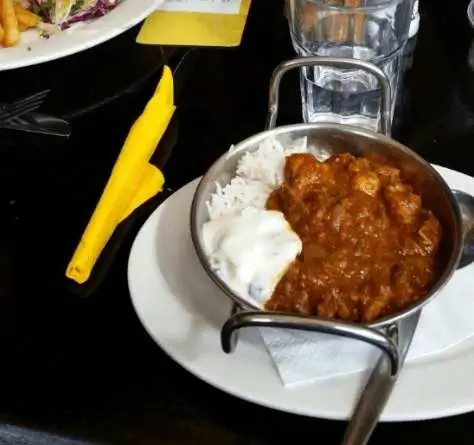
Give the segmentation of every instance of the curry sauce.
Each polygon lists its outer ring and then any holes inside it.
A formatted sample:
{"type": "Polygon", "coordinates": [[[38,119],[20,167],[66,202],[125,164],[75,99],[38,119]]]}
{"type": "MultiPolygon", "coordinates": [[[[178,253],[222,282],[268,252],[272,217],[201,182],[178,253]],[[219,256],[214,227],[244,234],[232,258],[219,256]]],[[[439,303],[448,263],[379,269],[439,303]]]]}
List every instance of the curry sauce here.
{"type": "Polygon", "coordinates": [[[335,155],[324,162],[318,161],[312,154],[292,154],[286,158],[283,184],[271,194],[267,202],[267,209],[281,211],[303,242],[302,252],[289,267],[266,304],[268,310],[293,312],[355,322],[370,322],[400,310],[426,295],[436,275],[438,252],[442,234],[440,222],[428,209],[423,208],[421,196],[417,195],[411,187],[403,181],[399,170],[388,163],[367,157],[356,157],[347,153],[335,155]]]}

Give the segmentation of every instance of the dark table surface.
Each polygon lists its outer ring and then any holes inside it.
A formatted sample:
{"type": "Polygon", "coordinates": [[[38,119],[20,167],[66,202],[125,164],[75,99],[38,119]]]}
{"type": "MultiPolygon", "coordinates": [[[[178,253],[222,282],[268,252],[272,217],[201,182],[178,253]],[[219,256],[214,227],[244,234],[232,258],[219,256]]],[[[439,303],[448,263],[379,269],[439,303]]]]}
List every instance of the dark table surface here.
{"type": "MultiPolygon", "coordinates": [[[[280,1],[254,0],[242,45],[235,49],[201,49],[187,55],[180,65],[185,49],[142,47],[132,44],[137,28],[98,49],[33,69],[52,89],[49,111],[71,118],[74,133],[68,141],[0,133],[0,336],[0,443],[59,443],[67,437],[86,442],[125,444],[179,443],[186,444],[268,444],[297,442],[339,444],[345,424],[293,416],[249,404],[210,387],[174,364],[146,335],[132,309],[126,285],[126,263],[130,246],[142,223],[160,200],[153,200],[124,225],[104,263],[105,276],[84,290],[73,286],[64,277],[65,268],[106,181],[111,168],[129,128],[151,94],[159,78],[161,64],[166,60],[176,71],[178,113],[157,152],[156,162],[163,166],[169,188],[174,190],[203,173],[213,160],[233,143],[261,130],[265,122],[268,81],[273,67],[292,54],[280,1]],[[87,83],[82,82],[86,65],[101,67],[87,74],[87,83]],[[61,73],[66,73],[70,81],[61,81],[61,73]],[[123,59],[134,60],[124,68],[123,59]]],[[[399,106],[394,136],[433,162],[474,175],[474,162],[469,160],[474,146],[474,76],[469,65],[469,52],[474,34],[466,23],[466,1],[421,0],[421,26],[411,69],[407,71],[404,89],[399,106]]],[[[474,443],[473,414],[453,418],[409,424],[383,424],[378,427],[371,444],[444,444],[454,440],[458,445],[474,443]]],[[[281,124],[300,121],[297,79],[290,77],[283,84],[281,124]]],[[[26,70],[0,74],[0,84],[10,87],[0,94],[10,98],[27,90],[31,73],[26,70]]],[[[449,376],[438,384],[449,385],[449,376]]]]}

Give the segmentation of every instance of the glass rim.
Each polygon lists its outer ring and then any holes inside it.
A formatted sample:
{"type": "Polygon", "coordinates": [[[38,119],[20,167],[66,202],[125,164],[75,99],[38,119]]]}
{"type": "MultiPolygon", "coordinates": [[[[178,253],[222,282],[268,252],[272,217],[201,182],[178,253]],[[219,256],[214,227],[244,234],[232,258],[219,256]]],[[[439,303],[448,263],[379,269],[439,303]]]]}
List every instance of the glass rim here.
{"type": "MultiPolygon", "coordinates": [[[[380,0],[379,4],[372,5],[352,6],[347,6],[331,5],[327,3],[322,3],[327,0],[308,0],[308,4],[309,3],[316,5],[322,9],[330,11],[348,12],[361,11],[370,11],[383,9],[395,6],[405,1],[412,1],[410,0],[380,0]]],[[[365,2],[365,0],[361,0],[361,2],[365,2]]],[[[412,2],[415,3],[416,0],[412,2]]]]}
{"type": "Polygon", "coordinates": [[[473,26],[474,28],[474,0],[471,0],[467,8],[467,14],[469,22],[472,28],[473,26]]]}

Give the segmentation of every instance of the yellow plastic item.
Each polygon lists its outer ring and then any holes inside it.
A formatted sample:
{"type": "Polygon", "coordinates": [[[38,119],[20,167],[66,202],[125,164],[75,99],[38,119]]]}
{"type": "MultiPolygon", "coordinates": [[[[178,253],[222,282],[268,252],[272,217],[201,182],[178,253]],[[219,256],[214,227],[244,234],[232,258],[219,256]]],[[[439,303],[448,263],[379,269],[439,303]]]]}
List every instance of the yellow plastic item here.
{"type": "Polygon", "coordinates": [[[125,219],[137,208],[160,191],[164,183],[164,178],[160,170],[148,162],[166,130],[175,110],[174,102],[173,79],[171,70],[165,65],[162,77],[153,96],[146,106],[144,111],[132,127],[112,171],[107,184],[76,250],[66,270],[66,276],[80,284],[85,283],[89,278],[97,260],[119,223],[125,219]]]}
{"type": "Polygon", "coordinates": [[[191,12],[157,11],[149,16],[142,27],[136,41],[141,44],[192,46],[227,47],[234,47],[240,44],[249,11],[251,0],[243,0],[238,14],[226,14],[191,12]]]}

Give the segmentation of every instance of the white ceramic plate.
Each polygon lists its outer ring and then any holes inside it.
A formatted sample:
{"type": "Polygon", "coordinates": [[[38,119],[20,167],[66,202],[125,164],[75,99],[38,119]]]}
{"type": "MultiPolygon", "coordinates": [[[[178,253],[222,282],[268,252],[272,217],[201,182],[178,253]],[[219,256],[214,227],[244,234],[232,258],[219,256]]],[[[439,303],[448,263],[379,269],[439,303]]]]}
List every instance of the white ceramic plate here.
{"type": "Polygon", "coordinates": [[[86,23],[80,23],[63,33],[54,36],[47,40],[41,39],[36,31],[29,31],[22,34],[22,42],[18,46],[10,48],[0,48],[0,71],[33,65],[61,58],[88,49],[106,41],[126,31],[144,19],[166,0],[122,0],[117,7],[104,16],[86,23]]]}
{"type": "MultiPolygon", "coordinates": [[[[152,338],[171,358],[200,379],[220,389],[243,399],[272,408],[298,414],[331,419],[348,419],[365,378],[364,372],[327,379],[292,389],[285,389],[282,385],[258,333],[252,329],[242,330],[236,353],[226,355],[220,348],[220,328],[228,316],[231,308],[229,301],[216,287],[203,270],[194,252],[189,231],[189,208],[197,183],[196,179],[167,199],[150,217],[139,232],[131,250],[128,267],[128,279],[132,302],[142,324],[152,338]]],[[[403,421],[436,418],[463,413],[474,409],[474,344],[467,342],[449,352],[408,364],[404,370],[383,415],[383,421],[403,421]]],[[[474,178],[443,168],[438,169],[451,187],[474,194],[474,178]]],[[[460,292],[473,292],[473,289],[459,289],[460,292]]]]}

